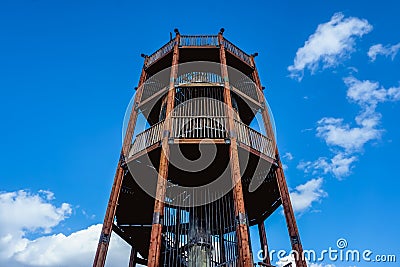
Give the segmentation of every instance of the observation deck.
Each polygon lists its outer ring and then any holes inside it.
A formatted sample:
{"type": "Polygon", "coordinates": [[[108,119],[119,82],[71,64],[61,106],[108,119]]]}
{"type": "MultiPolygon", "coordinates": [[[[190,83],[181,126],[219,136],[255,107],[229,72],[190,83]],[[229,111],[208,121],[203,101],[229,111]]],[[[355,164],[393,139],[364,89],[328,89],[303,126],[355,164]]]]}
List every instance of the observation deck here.
{"type": "MultiPolygon", "coordinates": [[[[218,89],[222,89],[224,85],[224,81],[220,75],[210,72],[187,72],[176,78],[175,84],[176,96],[184,91],[183,88],[190,88],[197,87],[208,92],[198,95],[204,99],[196,100],[190,100],[190,103],[185,106],[178,106],[171,117],[172,129],[170,137],[170,143],[189,143],[204,142],[204,139],[216,143],[224,143],[229,142],[230,134],[227,130],[227,119],[226,112],[223,107],[219,105],[218,100],[210,101],[207,98],[215,99],[215,95],[218,94],[218,89]]],[[[259,156],[275,159],[275,152],[272,139],[262,134],[248,125],[254,117],[254,112],[262,107],[258,100],[257,88],[255,84],[250,81],[240,81],[230,87],[230,91],[238,95],[238,110],[246,110],[242,113],[243,121],[239,113],[234,121],[236,137],[240,146],[259,154],[259,156]]],[[[160,143],[164,126],[164,119],[152,125],[141,133],[137,134],[131,147],[129,154],[130,158],[160,143]]],[[[155,106],[157,113],[161,108],[161,103],[153,103],[156,102],[161,102],[161,96],[166,94],[169,86],[150,80],[144,84],[143,92],[138,109],[142,108],[149,118],[151,118],[151,113],[147,112],[151,103],[153,111],[155,106]]],[[[187,97],[179,102],[188,101],[187,97]]]]}
{"type": "MultiPolygon", "coordinates": [[[[116,228],[120,235],[133,244],[144,258],[148,257],[149,243],[154,217],[153,210],[155,202],[152,196],[156,195],[160,164],[166,137],[168,149],[168,157],[165,213],[164,217],[162,250],[186,250],[183,246],[179,249],[179,242],[187,242],[190,235],[188,222],[180,222],[180,234],[171,226],[178,224],[173,218],[177,213],[192,214],[203,210],[211,218],[208,223],[216,225],[210,228],[209,236],[218,240],[213,242],[237,245],[234,237],[226,237],[230,234],[235,237],[236,218],[232,215],[233,209],[229,208],[219,210],[218,205],[228,208],[233,198],[232,190],[225,196],[212,203],[196,209],[192,207],[179,207],[172,202],[177,199],[182,202],[186,200],[174,191],[176,186],[188,188],[201,187],[219,179],[232,183],[233,172],[230,167],[232,139],[237,147],[238,163],[246,213],[246,219],[249,226],[260,224],[282,204],[275,171],[278,167],[274,137],[260,131],[265,125],[257,125],[257,119],[267,106],[255,72],[254,55],[249,55],[220,35],[180,35],[179,39],[172,39],[151,55],[145,57],[143,69],[146,78],[137,90],[137,95],[131,108],[144,118],[145,127],[134,135],[125,160],[129,169],[123,180],[116,215],[116,228]],[[168,95],[173,91],[173,110],[167,115],[168,95]],[[205,168],[200,169],[202,155],[210,155],[211,160],[205,168]],[[225,50],[226,72],[222,71],[221,54],[221,45],[225,50]],[[174,62],[175,53],[179,53],[179,57],[176,75],[172,77],[174,62]],[[185,158],[192,161],[189,169],[181,166],[185,158]],[[228,93],[232,103],[227,107],[226,93],[228,93]],[[251,189],[251,183],[259,184],[255,189],[251,189]],[[218,217],[224,218],[218,227],[218,217]],[[177,242],[174,238],[183,239],[177,242]],[[192,171],[198,167],[199,171],[192,171]]],[[[215,266],[225,261],[217,258],[215,266]]],[[[204,191],[204,199],[208,198],[209,191],[204,191]]],[[[224,260],[236,262],[236,258],[224,260]]],[[[175,266],[188,266],[184,264],[175,266]]]]}
{"type": "MultiPolygon", "coordinates": [[[[218,39],[218,35],[181,35],[179,43],[180,55],[179,63],[198,61],[202,61],[219,62],[219,50],[220,44],[218,39]],[[197,49],[194,54],[192,49],[197,49]]],[[[254,65],[252,62],[251,56],[223,37],[222,42],[227,53],[226,52],[227,65],[231,66],[241,71],[246,75],[250,75],[254,69],[254,65]]],[[[169,67],[171,64],[174,45],[176,44],[176,40],[172,39],[155,52],[148,56],[148,59],[144,66],[147,72],[152,75],[165,68],[169,67]]]]}

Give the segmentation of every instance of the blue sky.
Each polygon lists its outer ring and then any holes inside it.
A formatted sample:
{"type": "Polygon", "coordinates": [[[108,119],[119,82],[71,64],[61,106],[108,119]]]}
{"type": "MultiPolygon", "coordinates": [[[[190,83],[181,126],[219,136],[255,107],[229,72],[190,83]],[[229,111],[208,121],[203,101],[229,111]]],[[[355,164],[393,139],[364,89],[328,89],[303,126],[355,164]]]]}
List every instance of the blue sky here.
{"type": "MultiPolygon", "coordinates": [[[[350,249],[371,250],[376,254],[395,254],[399,258],[398,195],[400,166],[397,161],[400,145],[398,119],[400,108],[400,65],[399,4],[395,1],[228,1],[175,2],[91,1],[1,1],[0,8],[0,157],[0,266],[90,266],[98,238],[99,225],[103,218],[121,145],[121,131],[124,113],[138,81],[143,60],[140,53],[150,54],[169,40],[169,33],[177,26],[182,34],[215,34],[224,26],[227,38],[248,53],[259,52],[256,60],[267,99],[273,112],[277,128],[278,144],[285,164],[288,183],[291,189],[303,246],[318,251],[334,247],[338,238],[345,238],[350,249]]],[[[285,222],[281,212],[276,212],[266,223],[270,249],[290,249],[285,222]]],[[[116,263],[108,266],[126,266],[124,259],[128,259],[128,248],[114,237],[110,253],[116,263]]],[[[396,263],[351,263],[326,261],[313,266],[396,266],[396,263]]]]}

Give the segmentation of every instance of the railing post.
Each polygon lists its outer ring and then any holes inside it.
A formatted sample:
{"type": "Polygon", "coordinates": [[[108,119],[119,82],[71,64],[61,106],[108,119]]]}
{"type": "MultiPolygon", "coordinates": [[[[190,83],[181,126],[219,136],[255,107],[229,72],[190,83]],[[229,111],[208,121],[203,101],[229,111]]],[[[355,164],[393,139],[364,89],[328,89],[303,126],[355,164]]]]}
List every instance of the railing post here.
{"type": "Polygon", "coordinates": [[[148,267],[159,267],[161,247],[162,237],[162,221],[164,213],[164,205],[166,190],[166,182],[168,177],[169,155],[169,146],[168,141],[171,129],[171,117],[174,106],[175,92],[175,81],[177,77],[178,67],[180,34],[176,28],[175,33],[176,33],[172,64],[170,76],[169,90],[167,96],[166,118],[164,122],[162,145],[158,175],[155,201],[151,234],[148,261],[148,267]]]}
{"type": "Polygon", "coordinates": [[[230,167],[233,186],[233,195],[235,214],[237,221],[236,236],[237,234],[239,255],[238,264],[239,267],[253,267],[252,255],[250,247],[249,236],[246,211],[245,212],[243,193],[240,170],[239,161],[237,141],[235,131],[234,118],[232,112],[232,105],[229,80],[225,50],[223,42],[223,30],[222,28],[218,35],[220,48],[220,56],[221,72],[224,82],[224,101],[227,107],[228,131],[230,134],[230,167]]]}

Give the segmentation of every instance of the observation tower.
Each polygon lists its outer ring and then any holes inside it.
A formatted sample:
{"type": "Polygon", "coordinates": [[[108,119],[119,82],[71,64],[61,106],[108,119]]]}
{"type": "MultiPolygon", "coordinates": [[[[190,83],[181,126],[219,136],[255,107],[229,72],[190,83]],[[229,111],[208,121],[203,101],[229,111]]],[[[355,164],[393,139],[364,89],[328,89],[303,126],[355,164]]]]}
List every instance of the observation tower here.
{"type": "MultiPolygon", "coordinates": [[[[136,92],[127,113],[124,139],[93,267],[104,267],[111,234],[116,233],[132,247],[128,266],[145,265],[151,267],[173,266],[184,267],[205,267],[236,266],[240,267],[271,266],[265,229],[265,220],[282,204],[292,249],[302,255],[302,247],[276,142],[272,117],[264,95],[254,58],[258,54],[247,54],[224,37],[222,28],[217,35],[182,35],[175,28],[175,36],[150,56],[144,55],[144,63],[136,92]],[[255,261],[251,247],[251,242],[259,242],[265,256],[263,261],[255,261]],[[258,225],[258,239],[251,240],[248,227],[258,225]]],[[[296,258],[296,267],[306,267],[306,261],[296,258]]]]}

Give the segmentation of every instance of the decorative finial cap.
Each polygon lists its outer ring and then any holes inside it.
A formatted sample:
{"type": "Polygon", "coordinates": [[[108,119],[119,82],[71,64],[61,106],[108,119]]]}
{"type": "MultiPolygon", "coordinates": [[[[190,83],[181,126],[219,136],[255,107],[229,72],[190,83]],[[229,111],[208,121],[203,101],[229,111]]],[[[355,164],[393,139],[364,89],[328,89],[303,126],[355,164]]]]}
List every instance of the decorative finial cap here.
{"type": "Polygon", "coordinates": [[[225,30],[226,29],[222,28],[220,30],[220,34],[223,34],[225,30]]]}
{"type": "Polygon", "coordinates": [[[256,52],[252,54],[253,57],[257,57],[258,56],[258,52],[256,52]]]}
{"type": "Polygon", "coordinates": [[[140,56],[144,58],[148,57],[147,56],[147,55],[142,53],[140,56]]]}
{"type": "Polygon", "coordinates": [[[179,30],[176,28],[175,27],[174,32],[177,34],[179,34],[179,30]]]}

